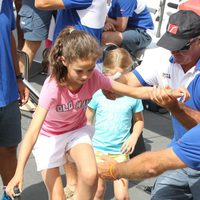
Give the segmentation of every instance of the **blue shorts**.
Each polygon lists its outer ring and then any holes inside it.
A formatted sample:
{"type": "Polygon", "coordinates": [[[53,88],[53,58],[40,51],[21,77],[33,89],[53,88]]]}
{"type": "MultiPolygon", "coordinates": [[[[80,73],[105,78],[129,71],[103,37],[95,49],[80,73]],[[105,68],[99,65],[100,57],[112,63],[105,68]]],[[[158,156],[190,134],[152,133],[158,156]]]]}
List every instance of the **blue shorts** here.
{"type": "Polygon", "coordinates": [[[40,10],[34,7],[34,1],[30,0],[26,1],[24,1],[22,6],[18,14],[20,17],[20,25],[22,30],[24,34],[24,38],[25,40],[34,41],[41,41],[47,39],[49,30],[50,23],[53,13],[53,11],[40,10]]]}
{"type": "Polygon", "coordinates": [[[122,33],[123,39],[121,47],[122,47],[129,51],[130,54],[134,56],[134,55],[138,50],[146,48],[151,42],[152,40],[151,36],[144,30],[142,29],[137,28],[133,29],[128,29],[126,30],[122,33]]]}
{"type": "Polygon", "coordinates": [[[0,147],[8,147],[15,146],[20,143],[21,139],[21,115],[18,104],[18,101],[15,101],[4,107],[0,108],[0,147]]]}

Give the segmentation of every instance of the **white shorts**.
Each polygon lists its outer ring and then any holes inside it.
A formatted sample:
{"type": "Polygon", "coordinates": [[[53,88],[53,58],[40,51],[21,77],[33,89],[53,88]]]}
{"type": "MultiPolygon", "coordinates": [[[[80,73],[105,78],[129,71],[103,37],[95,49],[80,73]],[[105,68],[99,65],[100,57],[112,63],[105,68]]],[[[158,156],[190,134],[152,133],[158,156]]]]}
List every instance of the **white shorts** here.
{"type": "Polygon", "coordinates": [[[94,133],[94,127],[87,125],[79,129],[77,129],[73,131],[67,132],[64,134],[57,135],[49,134],[43,135],[45,134],[39,134],[38,138],[32,152],[35,158],[38,172],[39,171],[46,169],[48,169],[63,166],[66,162],[66,155],[65,157],[66,152],[76,145],[78,144],[82,144],[84,143],[92,145],[91,138],[91,137],[94,133]]]}

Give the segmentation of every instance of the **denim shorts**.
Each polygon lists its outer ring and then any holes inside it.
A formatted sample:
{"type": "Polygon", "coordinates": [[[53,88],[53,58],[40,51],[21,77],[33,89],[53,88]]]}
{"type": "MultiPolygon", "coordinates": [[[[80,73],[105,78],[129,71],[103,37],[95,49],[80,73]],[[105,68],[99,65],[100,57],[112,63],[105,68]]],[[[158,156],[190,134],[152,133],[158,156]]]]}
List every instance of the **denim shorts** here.
{"type": "Polygon", "coordinates": [[[168,171],[160,175],[157,179],[154,186],[151,196],[151,200],[199,200],[200,198],[200,171],[194,170],[190,168],[185,168],[181,169],[168,171]]]}
{"type": "Polygon", "coordinates": [[[0,108],[0,146],[3,147],[8,147],[15,146],[20,143],[21,139],[21,115],[18,104],[18,101],[15,101],[4,107],[0,108]]]}
{"type": "Polygon", "coordinates": [[[34,1],[30,0],[26,1],[25,0],[18,14],[20,17],[20,25],[22,30],[24,34],[24,38],[25,40],[34,41],[41,41],[47,39],[49,30],[50,22],[53,15],[53,11],[40,10],[34,7],[34,1]]]}
{"type": "Polygon", "coordinates": [[[151,42],[152,40],[151,36],[145,30],[138,28],[134,28],[136,29],[129,29],[125,30],[122,34],[123,37],[122,44],[121,46],[127,50],[128,50],[131,55],[134,56],[134,55],[138,50],[146,48],[151,42]]]}

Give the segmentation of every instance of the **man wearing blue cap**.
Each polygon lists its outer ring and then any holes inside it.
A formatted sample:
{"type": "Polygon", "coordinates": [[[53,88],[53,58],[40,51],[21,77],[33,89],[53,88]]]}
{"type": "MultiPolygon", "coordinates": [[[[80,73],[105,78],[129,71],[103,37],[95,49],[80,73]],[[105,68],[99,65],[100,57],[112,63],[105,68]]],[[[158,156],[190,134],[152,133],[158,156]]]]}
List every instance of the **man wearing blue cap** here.
{"type": "Polygon", "coordinates": [[[153,65],[150,65],[151,61],[146,60],[131,73],[124,77],[128,84],[135,86],[154,85],[173,88],[180,87],[186,87],[191,95],[190,99],[183,104],[180,100],[171,98],[165,93],[160,93],[158,87],[152,94],[152,99],[161,106],[169,110],[172,115],[172,123],[174,132],[174,136],[168,148],[155,152],[147,152],[136,157],[127,162],[117,164],[112,161],[105,163],[99,167],[100,173],[103,177],[112,179],[111,176],[115,178],[143,179],[163,174],[159,176],[154,186],[151,199],[154,200],[179,200],[199,199],[200,195],[200,138],[199,140],[200,125],[198,125],[200,121],[200,16],[192,11],[185,11],[181,10],[171,15],[167,27],[167,31],[158,42],[158,46],[168,49],[172,55],[168,62],[164,62],[158,59],[154,59],[153,65]]]}

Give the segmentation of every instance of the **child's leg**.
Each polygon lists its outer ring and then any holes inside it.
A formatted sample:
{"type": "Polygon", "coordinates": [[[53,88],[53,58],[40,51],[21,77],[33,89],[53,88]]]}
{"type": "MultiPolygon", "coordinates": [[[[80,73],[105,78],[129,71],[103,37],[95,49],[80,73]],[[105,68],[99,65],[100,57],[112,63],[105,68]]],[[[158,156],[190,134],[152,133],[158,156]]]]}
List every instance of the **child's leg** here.
{"type": "Polygon", "coordinates": [[[75,199],[80,200],[82,199],[87,200],[93,200],[97,187],[98,178],[97,167],[95,158],[93,150],[91,145],[86,143],[81,143],[83,144],[78,144],[73,147],[72,148],[69,152],[70,156],[72,157],[76,164],[78,172],[78,181],[77,188],[75,192],[75,199]]]}
{"type": "Polygon", "coordinates": [[[95,195],[94,200],[104,200],[104,197],[106,189],[106,185],[104,180],[100,178],[98,180],[98,185],[97,190],[95,195]]]}
{"type": "MultiPolygon", "coordinates": [[[[76,164],[72,162],[68,159],[65,165],[64,164],[64,169],[66,176],[66,184],[67,182],[65,189],[66,198],[67,197],[71,197],[73,194],[76,188],[77,184],[77,170],[75,165],[76,164]]],[[[69,156],[67,155],[66,155],[67,157],[69,156]]]]}
{"type": "Polygon", "coordinates": [[[66,199],[63,188],[62,180],[60,175],[59,168],[52,168],[50,169],[44,170],[41,172],[43,180],[46,186],[48,192],[49,200],[66,200],[66,199]]]}
{"type": "Polygon", "coordinates": [[[114,191],[115,199],[118,200],[130,200],[128,192],[128,180],[126,179],[119,179],[121,180],[117,180],[113,182],[114,186],[114,191]]]}

